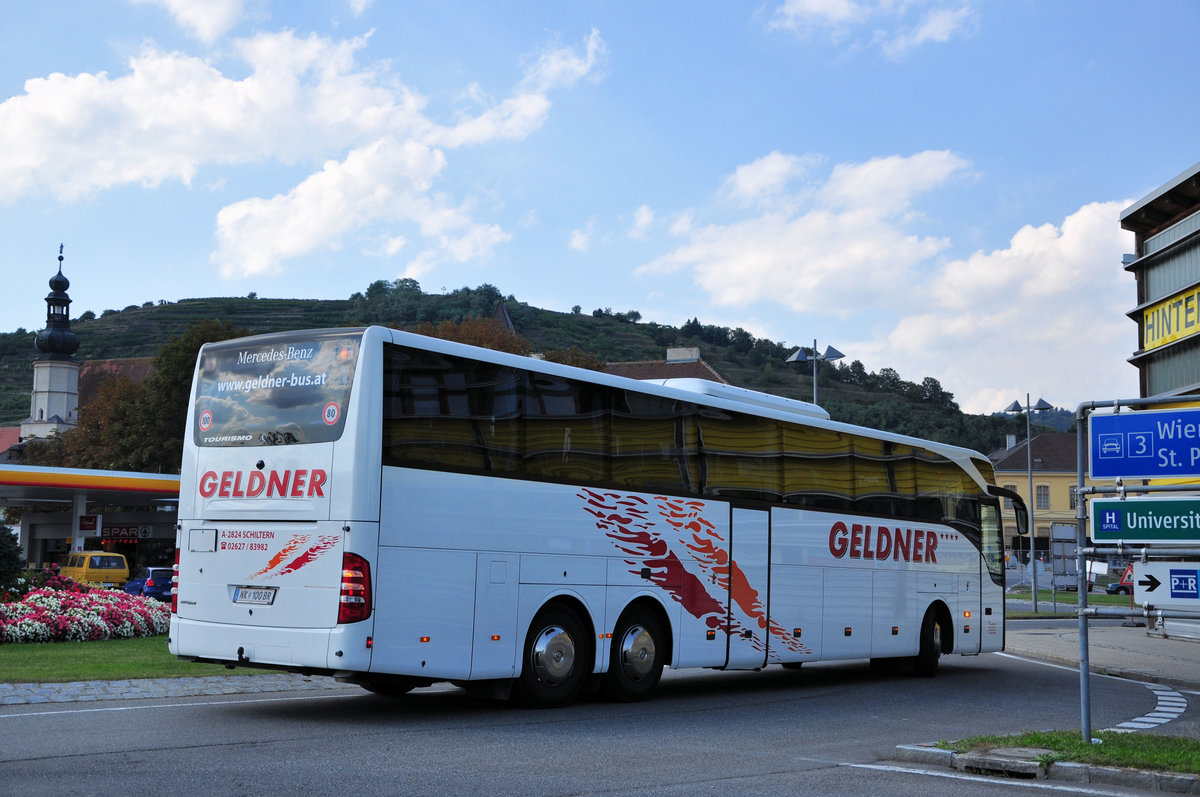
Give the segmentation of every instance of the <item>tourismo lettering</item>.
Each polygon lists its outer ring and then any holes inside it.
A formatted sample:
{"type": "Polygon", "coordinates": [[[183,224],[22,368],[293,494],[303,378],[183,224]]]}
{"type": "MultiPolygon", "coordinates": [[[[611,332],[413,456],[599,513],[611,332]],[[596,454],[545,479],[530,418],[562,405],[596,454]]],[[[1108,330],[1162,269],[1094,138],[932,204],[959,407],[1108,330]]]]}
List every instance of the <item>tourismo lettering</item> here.
{"type": "Polygon", "coordinates": [[[200,477],[198,489],[203,498],[255,498],[259,497],[276,498],[325,497],[323,489],[329,477],[324,469],[298,469],[266,472],[256,470],[244,471],[207,471],[200,477]]]}
{"type": "Polygon", "coordinates": [[[834,557],[839,558],[886,560],[937,563],[936,552],[938,537],[936,532],[918,529],[890,529],[882,525],[872,530],[872,525],[855,523],[848,525],[838,520],[832,527],[829,536],[829,550],[834,557]]]}

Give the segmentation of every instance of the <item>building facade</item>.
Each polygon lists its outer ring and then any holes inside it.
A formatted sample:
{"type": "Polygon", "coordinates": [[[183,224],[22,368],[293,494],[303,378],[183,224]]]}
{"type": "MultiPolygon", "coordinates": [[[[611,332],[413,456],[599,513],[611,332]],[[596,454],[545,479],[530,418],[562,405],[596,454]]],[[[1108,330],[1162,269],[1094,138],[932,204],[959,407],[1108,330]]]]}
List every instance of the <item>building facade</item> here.
{"type": "Polygon", "coordinates": [[[1135,237],[1135,252],[1125,257],[1125,268],[1136,278],[1137,306],[1128,314],[1138,327],[1138,346],[1130,361],[1138,368],[1141,397],[1200,394],[1200,167],[1198,163],[1123,211],[1120,218],[1122,228],[1132,231],[1135,237]]]}
{"type": "MultiPolygon", "coordinates": [[[[1077,493],[1078,485],[1077,436],[1074,432],[1044,432],[1033,436],[1031,450],[1028,441],[1017,442],[1011,435],[1007,448],[989,455],[994,467],[997,484],[1015,492],[1022,497],[1031,512],[1034,530],[1032,550],[1039,560],[1049,562],[1052,524],[1060,523],[1076,526],[1077,493]],[[1032,472],[1033,496],[1030,495],[1030,453],[1032,453],[1032,472]]],[[[1011,511],[1003,513],[1006,548],[1019,563],[1027,563],[1031,547],[1029,538],[1017,533],[1011,511]]],[[[1085,478],[1085,485],[1092,486],[1091,478],[1085,478]]]]}

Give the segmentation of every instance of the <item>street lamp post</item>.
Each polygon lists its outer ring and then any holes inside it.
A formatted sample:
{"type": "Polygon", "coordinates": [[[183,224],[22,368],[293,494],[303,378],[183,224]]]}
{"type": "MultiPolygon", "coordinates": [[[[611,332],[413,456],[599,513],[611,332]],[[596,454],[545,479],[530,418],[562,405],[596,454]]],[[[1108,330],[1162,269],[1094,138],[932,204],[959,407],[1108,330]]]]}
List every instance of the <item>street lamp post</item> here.
{"type": "Polygon", "coordinates": [[[824,361],[834,361],[846,356],[831,346],[827,346],[824,354],[817,354],[817,342],[815,338],[811,356],[803,348],[799,348],[787,358],[785,362],[812,362],[813,394],[813,404],[817,404],[817,377],[819,364],[824,361]]]}
{"type": "Polygon", "coordinates": [[[1026,447],[1027,451],[1027,468],[1029,501],[1027,507],[1027,535],[1029,540],[1032,608],[1035,614],[1037,611],[1037,565],[1035,557],[1036,549],[1036,528],[1034,522],[1034,513],[1036,502],[1033,485],[1032,466],[1031,413],[1035,410],[1042,410],[1053,409],[1053,406],[1040,397],[1036,405],[1030,406],[1030,396],[1027,392],[1026,401],[1024,407],[1018,401],[1014,401],[1003,411],[1007,413],[1020,412],[1024,409],[1027,429],[1026,447]]]}

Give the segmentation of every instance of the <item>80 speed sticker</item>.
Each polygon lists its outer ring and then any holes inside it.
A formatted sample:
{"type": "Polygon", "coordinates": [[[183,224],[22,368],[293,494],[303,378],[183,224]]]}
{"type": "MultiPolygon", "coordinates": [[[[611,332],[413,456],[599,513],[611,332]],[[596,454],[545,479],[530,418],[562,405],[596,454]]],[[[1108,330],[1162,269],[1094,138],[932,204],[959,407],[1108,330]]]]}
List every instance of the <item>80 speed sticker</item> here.
{"type": "Polygon", "coordinates": [[[324,406],[322,418],[326,425],[332,425],[336,424],[340,416],[340,408],[337,403],[331,401],[324,406]]]}

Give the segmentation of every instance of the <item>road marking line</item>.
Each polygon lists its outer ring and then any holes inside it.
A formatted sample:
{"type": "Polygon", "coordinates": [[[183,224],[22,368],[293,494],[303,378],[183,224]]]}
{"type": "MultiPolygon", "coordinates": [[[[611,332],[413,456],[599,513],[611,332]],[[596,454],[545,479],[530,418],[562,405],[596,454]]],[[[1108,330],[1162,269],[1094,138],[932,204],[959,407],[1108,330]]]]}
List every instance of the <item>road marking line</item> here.
{"type": "Polygon", "coordinates": [[[1127,792],[1106,791],[1067,783],[1059,785],[1045,781],[1003,779],[972,775],[953,771],[930,770],[892,765],[842,763],[844,767],[899,773],[905,773],[994,785],[1002,785],[1015,791],[1021,787],[1040,790],[1065,792],[1075,794],[1106,795],[1106,796],[1127,794],[1127,792]]]}
{"type": "Polygon", "coordinates": [[[1157,705],[1155,709],[1147,714],[1129,721],[1121,723],[1105,730],[1120,732],[1131,732],[1135,730],[1141,730],[1152,729],[1179,718],[1187,709],[1187,701],[1180,692],[1164,689],[1159,685],[1143,684],[1157,696],[1157,705]]]}

